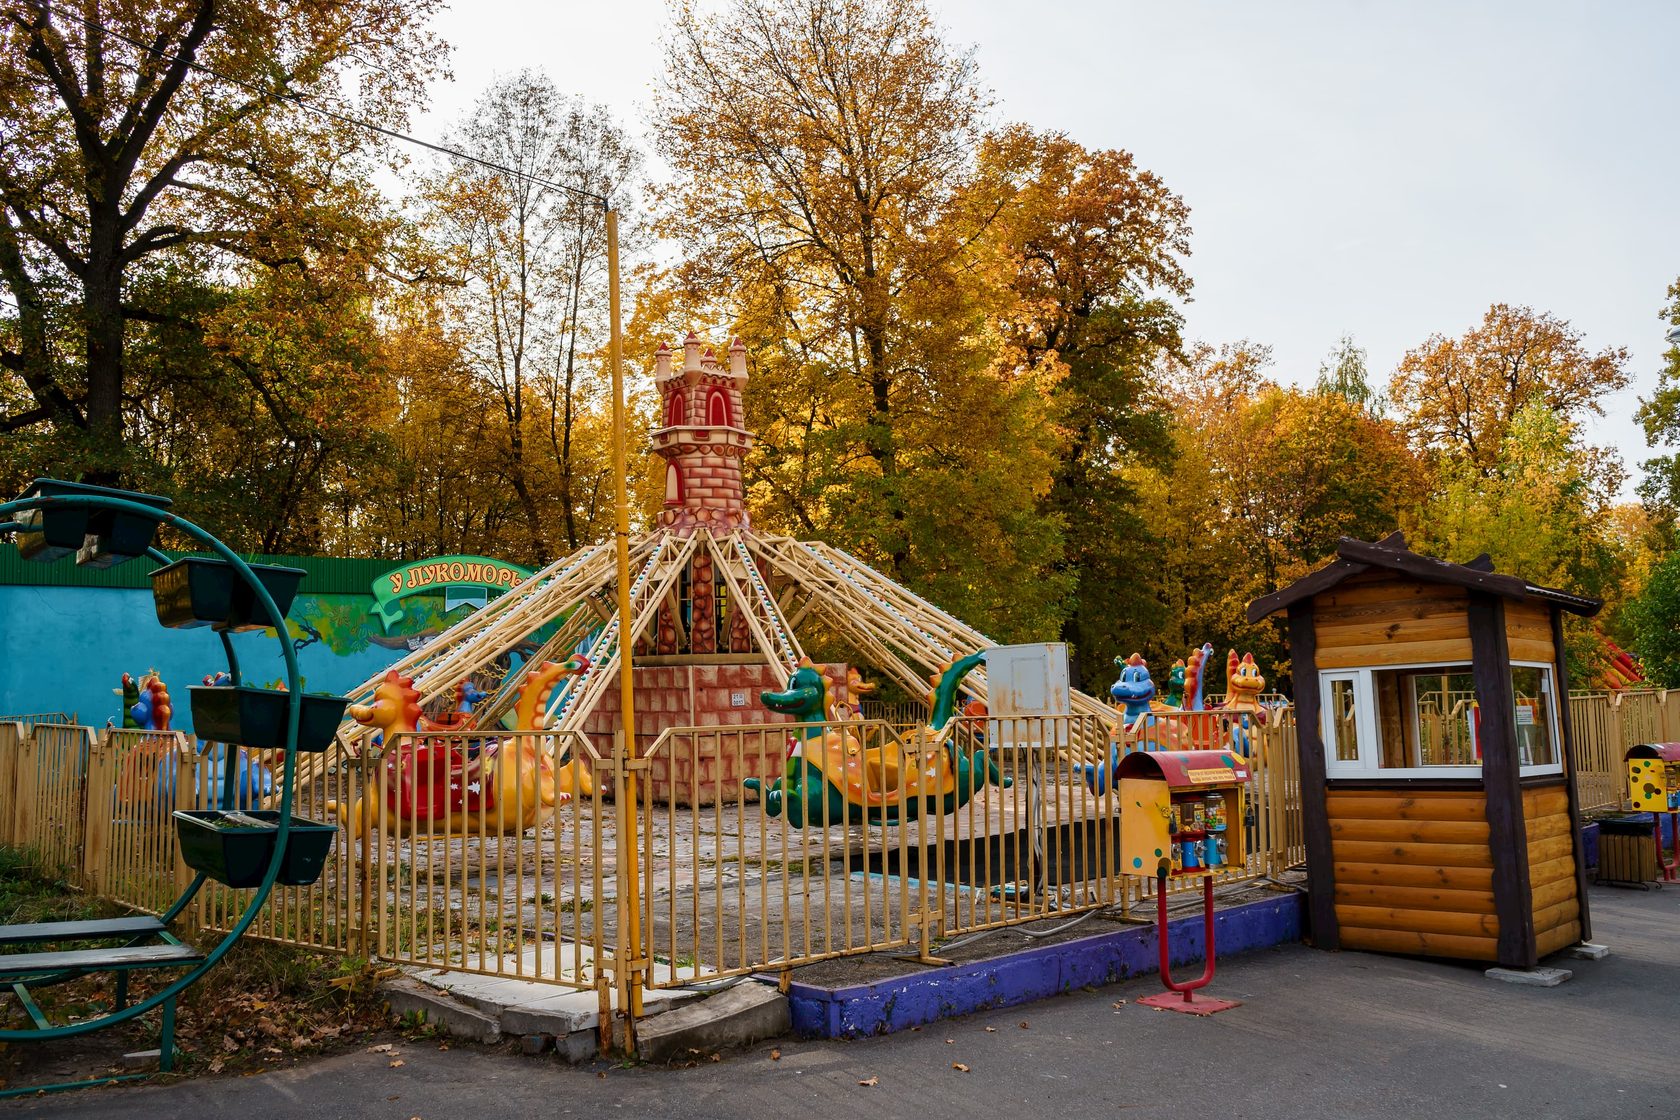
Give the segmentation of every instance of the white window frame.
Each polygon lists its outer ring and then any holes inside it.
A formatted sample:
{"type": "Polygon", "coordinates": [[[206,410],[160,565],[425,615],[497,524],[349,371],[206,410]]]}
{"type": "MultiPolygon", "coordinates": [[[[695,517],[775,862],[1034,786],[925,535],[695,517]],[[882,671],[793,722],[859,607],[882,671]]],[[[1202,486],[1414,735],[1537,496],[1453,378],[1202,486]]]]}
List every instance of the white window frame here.
{"type": "MultiPolygon", "coordinates": [[[[1377,722],[1377,699],[1374,686],[1374,673],[1402,670],[1471,667],[1469,662],[1427,662],[1348,669],[1328,669],[1319,671],[1321,739],[1327,778],[1434,779],[1481,778],[1481,765],[1446,766],[1442,765],[1383,768],[1377,722]],[[1359,758],[1355,761],[1342,761],[1334,757],[1335,731],[1331,681],[1354,681],[1356,713],[1355,729],[1359,758]]],[[[1558,759],[1548,765],[1520,765],[1520,777],[1562,775],[1564,748],[1560,728],[1559,698],[1556,693],[1557,676],[1555,666],[1547,662],[1512,660],[1508,666],[1539,669],[1551,676],[1544,694],[1550,698],[1549,715],[1552,740],[1558,759]]]]}
{"type": "Polygon", "coordinates": [[[1381,747],[1377,746],[1375,717],[1370,701],[1373,697],[1370,670],[1346,669],[1320,671],[1320,697],[1321,733],[1324,750],[1327,777],[1367,777],[1377,773],[1381,747]],[[1354,726],[1358,758],[1352,760],[1341,760],[1336,757],[1336,714],[1333,703],[1333,682],[1352,681],[1354,689],[1356,719],[1354,726]]]}

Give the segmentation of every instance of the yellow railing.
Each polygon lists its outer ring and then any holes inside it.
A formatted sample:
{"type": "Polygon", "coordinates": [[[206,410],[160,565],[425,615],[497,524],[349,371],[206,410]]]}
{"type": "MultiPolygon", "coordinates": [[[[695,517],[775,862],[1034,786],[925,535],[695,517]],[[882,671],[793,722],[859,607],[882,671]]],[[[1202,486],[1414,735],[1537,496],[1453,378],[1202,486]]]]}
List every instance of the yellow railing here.
{"type": "MultiPolygon", "coordinates": [[[[343,829],[320,879],[310,886],[278,887],[250,930],[254,936],[419,966],[594,988],[612,954],[601,912],[611,910],[615,856],[610,819],[611,768],[585,735],[500,731],[403,733],[381,749],[356,749],[335,742],[297,796],[297,815],[336,823],[343,829]],[[471,810],[447,813],[448,791],[436,802],[417,784],[398,775],[429,772],[439,781],[456,781],[471,810]],[[532,781],[493,781],[510,762],[532,781]],[[590,779],[568,792],[559,788],[580,769],[590,779]]],[[[220,888],[205,892],[202,921],[226,929],[240,915],[241,893],[220,888]]]]}
{"type": "MultiPolygon", "coordinates": [[[[636,977],[649,987],[671,987],[886,949],[935,960],[942,942],[978,931],[1141,904],[1154,885],[1115,874],[1115,795],[1092,788],[1083,759],[1107,758],[1108,722],[1097,715],[1029,720],[960,719],[939,735],[917,721],[676,728],[662,732],[637,758],[602,749],[585,737],[498,730],[400,735],[380,751],[361,738],[310,758],[296,813],[343,828],[317,883],[277,889],[250,932],[284,942],[406,964],[506,976],[601,992],[636,977]],[[870,820],[818,816],[798,827],[742,781],[786,779],[790,742],[852,762],[853,799],[875,807],[870,820]],[[421,796],[401,775],[459,764],[469,785],[512,763],[575,791],[545,804],[542,781],[498,783],[496,808],[458,818],[439,816],[420,832],[421,796]],[[957,760],[997,770],[968,800],[941,796],[957,760]],[[635,813],[624,797],[631,774],[639,777],[635,813]]],[[[161,912],[191,876],[178,859],[172,812],[215,804],[219,759],[180,735],[0,721],[0,839],[24,851],[40,870],[139,910],[161,912]]],[[[1185,749],[1246,748],[1253,774],[1244,821],[1247,860],[1220,873],[1227,882],[1276,875],[1304,861],[1294,712],[1275,707],[1264,713],[1159,713],[1134,735],[1185,749]]],[[[1622,805],[1622,753],[1635,742],[1680,739],[1680,692],[1571,696],[1574,756],[1584,811],[1622,805]]],[[[217,887],[203,892],[188,919],[227,929],[246,896],[217,887]]],[[[273,768],[275,758],[253,756],[248,765],[273,768]]]]}
{"type": "MultiPolygon", "coordinates": [[[[675,986],[757,971],[782,971],[830,958],[898,948],[932,960],[941,941],[974,932],[1135,903],[1153,887],[1118,875],[1116,812],[1111,782],[1092,783],[1067,746],[1108,737],[1106,722],[1091,716],[1032,719],[959,718],[944,736],[878,721],[668,729],[644,760],[668,781],[648,784],[640,810],[645,865],[641,899],[643,939],[654,959],[651,986],[675,986]],[[741,790],[741,779],[787,780],[790,745],[849,761],[854,810],[834,801],[830,817],[791,823],[788,808],[741,790]],[[998,781],[988,781],[963,803],[931,795],[911,775],[942,781],[958,757],[996,767],[998,781]]],[[[1250,715],[1255,781],[1247,818],[1249,860],[1220,874],[1225,881],[1277,873],[1303,859],[1292,715],[1272,711],[1263,727],[1250,715]]],[[[1216,749],[1231,744],[1232,713],[1164,713],[1151,731],[1182,749],[1216,749]]]]}

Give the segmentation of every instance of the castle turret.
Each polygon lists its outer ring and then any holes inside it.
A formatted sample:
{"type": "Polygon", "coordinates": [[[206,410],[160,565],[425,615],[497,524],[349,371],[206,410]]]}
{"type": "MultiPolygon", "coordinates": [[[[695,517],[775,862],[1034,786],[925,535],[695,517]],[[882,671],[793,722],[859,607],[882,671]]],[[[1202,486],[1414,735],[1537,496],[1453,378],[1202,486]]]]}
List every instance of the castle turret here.
{"type": "Polygon", "coordinates": [[[752,435],[742,425],[742,389],[747,379],[745,346],[736,338],[728,353],[727,367],[691,331],[684,341],[681,373],[671,369],[672,350],[662,344],[655,359],[655,381],[660,393],[662,426],[652,433],[652,449],[666,461],[665,501],[659,524],[680,534],[703,524],[716,533],[749,526],[740,462],[752,443],[752,435]]]}

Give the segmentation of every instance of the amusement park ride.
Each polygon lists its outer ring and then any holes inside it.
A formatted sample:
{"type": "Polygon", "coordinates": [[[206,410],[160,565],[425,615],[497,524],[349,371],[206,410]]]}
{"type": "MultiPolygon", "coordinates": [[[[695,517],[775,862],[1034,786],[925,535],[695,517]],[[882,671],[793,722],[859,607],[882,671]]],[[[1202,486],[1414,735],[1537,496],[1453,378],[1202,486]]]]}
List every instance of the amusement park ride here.
{"type": "MultiPolygon", "coordinates": [[[[654,526],[629,541],[629,623],[616,605],[620,588],[611,542],[597,543],[556,561],[350,693],[353,719],[340,730],[346,743],[366,742],[376,729],[400,729],[384,700],[396,692],[418,707],[435,704],[454,693],[465,679],[480,683],[486,694],[457,730],[496,729],[520,707],[525,675],[552,663],[574,665],[541,699],[519,711],[518,728],[566,737],[583,734],[605,742],[622,729],[620,697],[612,687],[629,645],[638,719],[632,753],[670,726],[732,726],[800,718],[834,718],[840,706],[856,711],[846,666],[825,667],[825,710],[760,707],[760,694],[787,691],[794,676],[811,665],[799,637],[802,626],[816,624],[854,650],[871,670],[914,695],[925,695],[957,662],[995,643],[847,552],[828,544],[754,530],[746,505],[741,463],[754,441],[741,416],[748,375],[747,348],[737,339],[721,358],[691,333],[678,352],[661,345],[652,372],[659,395],[661,426],[650,435],[651,450],[665,463],[665,501],[654,526]],[[515,652],[545,632],[534,653],[515,665],[515,652]]],[[[734,757],[720,753],[699,796],[733,801],[746,781],[786,779],[782,766],[765,773],[741,772],[734,757]]],[[[964,665],[960,691],[969,701],[985,701],[989,686],[984,663],[964,665]]],[[[1072,712],[1113,722],[1113,708],[1096,698],[1075,692],[1072,712]]],[[[656,799],[678,794],[677,785],[654,758],[651,775],[656,799]]],[[[1101,759],[1107,743],[1077,741],[1068,748],[1081,758],[1101,759]]]]}

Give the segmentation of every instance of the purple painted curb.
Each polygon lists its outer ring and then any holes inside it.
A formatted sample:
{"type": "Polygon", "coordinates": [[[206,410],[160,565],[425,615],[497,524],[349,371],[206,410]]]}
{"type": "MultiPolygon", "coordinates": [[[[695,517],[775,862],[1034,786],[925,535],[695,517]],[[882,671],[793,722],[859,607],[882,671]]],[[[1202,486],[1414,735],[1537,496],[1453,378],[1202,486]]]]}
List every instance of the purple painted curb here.
{"type": "MultiPolygon", "coordinates": [[[[794,1034],[807,1038],[850,1038],[887,1033],[981,1010],[1015,1005],[1089,986],[1108,984],[1158,971],[1158,946],[1156,928],[1137,926],[979,961],[930,969],[876,983],[831,989],[796,982],[788,989],[794,1034]]],[[[1305,922],[1305,894],[1292,893],[1218,911],[1215,918],[1219,958],[1301,940],[1305,922]]],[[[1174,968],[1204,960],[1203,915],[1198,913],[1169,922],[1170,947],[1174,968]]]]}

